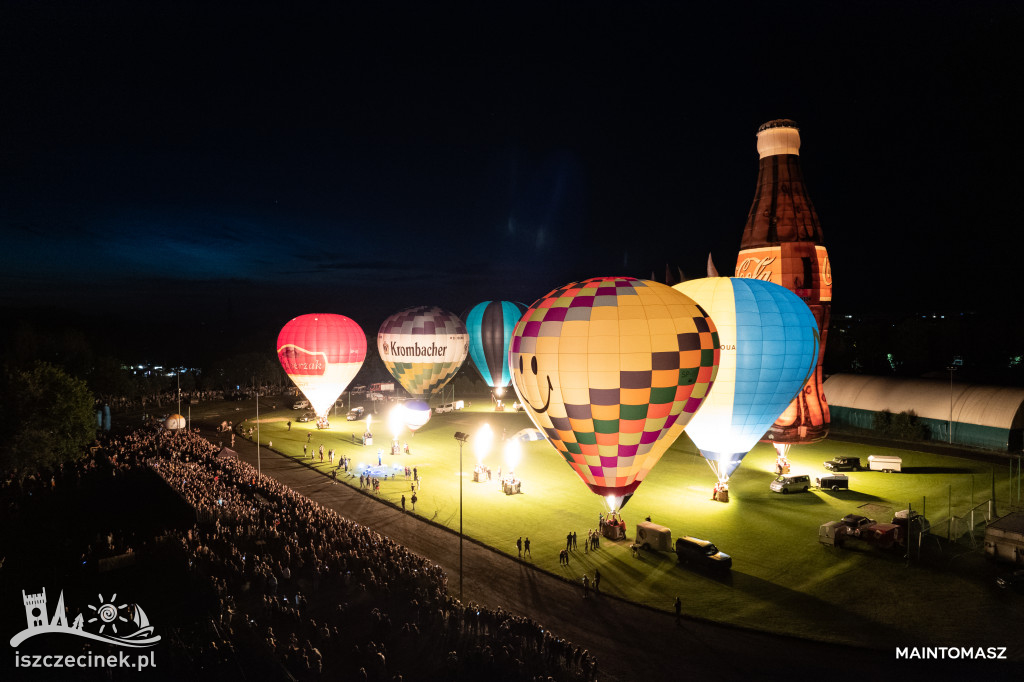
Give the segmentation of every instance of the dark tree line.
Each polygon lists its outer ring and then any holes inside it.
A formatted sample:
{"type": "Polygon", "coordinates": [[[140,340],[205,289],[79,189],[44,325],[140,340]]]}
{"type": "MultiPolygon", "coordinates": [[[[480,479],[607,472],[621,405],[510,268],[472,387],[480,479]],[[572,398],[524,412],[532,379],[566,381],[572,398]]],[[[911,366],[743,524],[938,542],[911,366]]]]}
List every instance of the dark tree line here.
{"type": "Polygon", "coordinates": [[[913,377],[948,377],[948,367],[959,362],[957,380],[1003,385],[1024,385],[1024,319],[1014,314],[983,312],[947,314],[894,313],[846,316],[834,309],[827,341],[824,369],[826,373],[853,373],[913,377]]]}

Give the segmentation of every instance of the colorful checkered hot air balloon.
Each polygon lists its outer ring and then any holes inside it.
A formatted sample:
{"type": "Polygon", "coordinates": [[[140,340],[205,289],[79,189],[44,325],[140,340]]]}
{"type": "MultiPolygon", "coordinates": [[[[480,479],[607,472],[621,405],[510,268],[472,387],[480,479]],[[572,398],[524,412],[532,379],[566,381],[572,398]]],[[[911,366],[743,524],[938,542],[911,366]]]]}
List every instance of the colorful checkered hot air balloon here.
{"type": "Polygon", "coordinates": [[[325,416],[337,398],[359,371],[366,354],[366,335],[356,322],[345,316],[334,314],[306,314],[292,319],[282,328],[277,341],[277,351],[279,359],[286,373],[308,400],[318,417],[325,416]]]}
{"type": "Polygon", "coordinates": [[[511,376],[508,361],[508,352],[513,330],[526,308],[524,304],[507,301],[485,301],[474,306],[466,317],[466,325],[470,341],[469,350],[471,358],[487,385],[492,388],[495,398],[500,400],[503,396],[504,391],[511,381],[511,376]]]}
{"type": "Polygon", "coordinates": [[[815,369],[819,344],[818,328],[809,307],[788,289],[773,283],[754,279],[715,277],[687,281],[674,286],[712,314],[717,326],[722,349],[720,366],[714,390],[699,412],[686,428],[686,432],[708,462],[722,484],[726,483],[745,455],[758,441],[799,392],[815,369]]]}
{"type": "Polygon", "coordinates": [[[658,460],[703,402],[716,378],[720,350],[716,326],[704,311],[689,298],[664,284],[626,277],[603,277],[572,283],[555,290],[533,304],[515,327],[509,357],[514,387],[532,420],[592,491],[604,497],[613,513],[620,510],[658,460]]]}
{"type": "Polygon", "coordinates": [[[398,312],[385,320],[378,333],[378,349],[385,365],[397,381],[411,394],[425,400],[451,380],[464,362],[468,351],[468,335],[465,326],[459,317],[438,307],[420,306],[398,312]]]}

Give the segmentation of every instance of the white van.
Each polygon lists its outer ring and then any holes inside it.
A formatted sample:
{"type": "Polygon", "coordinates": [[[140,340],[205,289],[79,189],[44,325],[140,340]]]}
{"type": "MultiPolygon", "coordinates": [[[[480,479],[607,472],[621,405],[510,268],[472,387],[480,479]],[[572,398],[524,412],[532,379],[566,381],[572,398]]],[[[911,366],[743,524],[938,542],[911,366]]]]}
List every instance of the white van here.
{"type": "Polygon", "coordinates": [[[308,400],[303,399],[296,402],[292,405],[292,410],[310,409],[310,405],[308,400]]]}
{"type": "Polygon", "coordinates": [[[791,474],[784,474],[779,476],[770,484],[770,489],[775,492],[780,492],[784,494],[791,492],[808,492],[811,484],[809,475],[791,474]]]}
{"type": "Polygon", "coordinates": [[[888,473],[901,471],[902,459],[898,456],[890,456],[872,455],[868,457],[869,466],[869,470],[876,471],[882,471],[888,473]]]}

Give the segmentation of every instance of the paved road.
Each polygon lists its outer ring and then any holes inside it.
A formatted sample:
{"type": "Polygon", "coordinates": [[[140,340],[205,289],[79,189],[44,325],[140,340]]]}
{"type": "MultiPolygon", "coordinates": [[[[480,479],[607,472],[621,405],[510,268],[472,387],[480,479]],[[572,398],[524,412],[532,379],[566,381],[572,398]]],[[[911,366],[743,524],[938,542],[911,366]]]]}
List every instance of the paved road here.
{"type": "MultiPolygon", "coordinates": [[[[830,680],[884,676],[894,663],[895,651],[865,650],[755,632],[688,618],[678,627],[672,615],[606,596],[583,599],[580,588],[552,575],[470,541],[463,542],[464,598],[489,607],[498,607],[533,618],[557,635],[583,646],[598,657],[600,680],[644,680],[649,682],[689,675],[715,676],[721,679],[791,677],[797,670],[829,670],[830,680]]],[[[261,447],[260,456],[261,471],[352,520],[373,528],[442,566],[449,575],[449,592],[459,595],[459,535],[420,520],[346,485],[332,483],[328,478],[294,460],[261,447]]],[[[244,461],[257,465],[256,445],[238,437],[235,449],[244,461]]],[[[214,442],[224,439],[208,425],[195,424],[214,442]]],[[[923,672],[918,664],[898,676],[923,672]]]]}

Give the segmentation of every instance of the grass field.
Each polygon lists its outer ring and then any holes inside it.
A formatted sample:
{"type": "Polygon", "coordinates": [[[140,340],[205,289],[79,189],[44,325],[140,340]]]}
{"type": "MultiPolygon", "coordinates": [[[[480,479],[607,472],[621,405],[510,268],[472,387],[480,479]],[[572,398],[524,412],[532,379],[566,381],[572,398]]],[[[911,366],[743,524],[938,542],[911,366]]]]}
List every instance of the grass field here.
{"type": "MultiPolygon", "coordinates": [[[[495,472],[494,481],[475,483],[471,477],[477,458],[470,442],[463,449],[464,530],[468,537],[515,557],[518,536],[532,539],[532,564],[573,581],[600,568],[602,591],[668,611],[679,594],[688,615],[804,637],[887,647],[897,644],[1007,645],[1018,659],[1024,656],[1003,634],[1024,627],[1021,595],[996,594],[990,583],[994,570],[978,552],[931,539],[924,545],[923,560],[910,566],[900,553],[861,546],[830,548],[817,543],[818,525],[857,512],[884,521],[910,504],[930,517],[933,535],[946,538],[946,519],[990,498],[994,474],[999,513],[1006,513],[1010,496],[1009,466],[933,454],[829,441],[791,449],[793,473],[823,474],[822,462],[836,455],[899,454],[903,459],[904,473],[850,472],[850,491],[782,495],[770,492],[775,456],[771,446],[757,445],[731,479],[729,504],[709,500],[715,477],[685,435],[672,447],[622,511],[631,541],[635,523],[650,515],[653,521],[671,528],[674,537],[685,534],[711,539],[735,561],[730,575],[714,576],[677,567],[674,554],[647,552],[633,559],[626,543],[603,540],[599,550],[585,555],[582,541],[605,507],[546,441],[524,443],[516,474],[522,481],[522,495],[503,495],[496,472],[509,470],[501,451],[501,436],[532,426],[525,413],[494,413],[485,395],[464,410],[437,416],[413,436],[406,430],[398,438],[410,446],[411,454],[389,455],[390,437],[383,412],[373,418],[374,446],[353,445],[352,435],[362,436],[365,421],[347,422],[341,409],[327,432],[294,421],[300,412],[282,409],[260,415],[260,443],[299,460],[309,433],[311,452],[321,444],[349,457],[357,469],[377,463],[379,448],[384,467],[397,467],[395,479],[382,482],[381,497],[395,504],[411,489],[401,470],[415,466],[422,477],[416,515],[459,530],[459,444],[453,437],[456,430],[475,434],[486,422],[497,435],[495,446],[483,462],[495,472]],[[558,554],[569,531],[576,531],[581,542],[568,567],[559,566],[558,554]]],[[[316,457],[309,465],[326,473],[329,465],[316,457]]],[[[356,487],[359,480],[338,478],[356,487]]]]}

